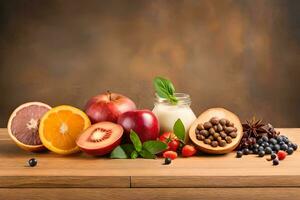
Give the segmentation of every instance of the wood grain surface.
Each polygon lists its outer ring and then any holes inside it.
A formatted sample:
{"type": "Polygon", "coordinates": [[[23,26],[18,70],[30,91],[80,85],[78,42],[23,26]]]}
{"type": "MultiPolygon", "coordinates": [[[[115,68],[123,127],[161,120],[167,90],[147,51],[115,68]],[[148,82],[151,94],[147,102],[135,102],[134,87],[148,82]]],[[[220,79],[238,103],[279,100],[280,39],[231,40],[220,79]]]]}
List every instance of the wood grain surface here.
{"type": "Polygon", "coordinates": [[[168,200],[181,200],[185,199],[194,200],[214,200],[218,199],[235,200],[244,200],[242,199],[251,200],[281,200],[285,199],[300,200],[300,188],[92,188],[88,189],[74,188],[54,188],[46,189],[36,188],[32,189],[21,188],[17,189],[0,189],[0,199],[41,200],[97,200],[101,199],[106,200],[168,200]]]}
{"type": "MultiPolygon", "coordinates": [[[[191,158],[178,158],[169,165],[162,165],[163,159],[150,160],[142,159],[129,160],[123,159],[112,159],[96,157],[91,157],[81,153],[70,156],[61,156],[50,152],[38,153],[29,153],[17,147],[8,136],[6,129],[0,129],[0,183],[0,199],[5,196],[9,199],[18,199],[22,194],[31,196],[31,199],[39,199],[41,194],[46,195],[45,199],[61,199],[60,194],[71,194],[76,198],[72,198],[67,195],[62,199],[82,199],[83,196],[87,195],[86,199],[93,199],[100,194],[102,198],[121,199],[138,199],[139,195],[145,196],[149,199],[157,199],[157,191],[159,191],[160,199],[181,199],[187,195],[192,199],[198,199],[197,196],[205,194],[206,199],[213,199],[219,195],[232,199],[246,198],[251,199],[258,199],[254,194],[258,195],[263,187],[265,199],[271,199],[274,193],[279,193],[276,198],[285,196],[299,198],[296,194],[300,194],[300,155],[298,151],[288,157],[277,166],[272,166],[272,163],[253,155],[245,156],[240,159],[235,158],[235,152],[224,155],[201,155],[191,158]],[[27,160],[33,157],[37,158],[38,165],[32,168],[27,166],[27,160]],[[231,192],[238,192],[240,196],[235,196],[231,192]],[[273,188],[278,188],[275,192],[273,188]],[[251,193],[250,197],[246,196],[251,193]]],[[[299,143],[300,139],[300,129],[279,129],[281,133],[288,136],[293,141],[299,143]]]]}

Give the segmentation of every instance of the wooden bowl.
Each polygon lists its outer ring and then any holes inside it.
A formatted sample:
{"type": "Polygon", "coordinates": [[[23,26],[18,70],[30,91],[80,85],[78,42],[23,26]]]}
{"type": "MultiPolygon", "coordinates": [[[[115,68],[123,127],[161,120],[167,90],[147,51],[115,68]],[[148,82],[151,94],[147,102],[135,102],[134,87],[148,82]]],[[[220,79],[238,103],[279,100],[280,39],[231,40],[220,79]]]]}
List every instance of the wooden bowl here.
{"type": "Polygon", "coordinates": [[[202,113],[198,118],[194,121],[189,130],[189,136],[192,142],[198,147],[200,151],[211,154],[223,154],[228,153],[234,150],[239,144],[243,136],[243,130],[242,125],[238,117],[233,113],[223,108],[211,108],[202,113]],[[238,128],[237,129],[237,136],[236,138],[232,138],[232,142],[230,144],[226,144],[224,147],[216,146],[218,147],[213,147],[210,145],[204,143],[204,142],[197,139],[195,131],[199,123],[204,123],[210,120],[212,117],[216,117],[220,119],[224,118],[229,120],[229,121],[234,123],[234,127],[238,128]]]}

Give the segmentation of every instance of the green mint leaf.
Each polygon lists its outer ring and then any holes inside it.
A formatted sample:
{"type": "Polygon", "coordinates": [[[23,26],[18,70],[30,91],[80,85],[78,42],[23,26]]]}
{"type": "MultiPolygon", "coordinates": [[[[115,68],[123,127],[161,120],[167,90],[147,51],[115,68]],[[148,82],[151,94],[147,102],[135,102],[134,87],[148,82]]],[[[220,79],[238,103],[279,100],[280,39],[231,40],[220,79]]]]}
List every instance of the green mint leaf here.
{"type": "Polygon", "coordinates": [[[156,156],[145,149],[142,149],[139,153],[141,156],[142,157],[146,159],[155,159],[156,157],[156,156]]]}
{"type": "Polygon", "coordinates": [[[130,132],[130,138],[133,144],[136,151],[139,152],[142,150],[142,144],[139,137],[136,132],[135,133],[132,129],[130,132]]]}
{"type": "Polygon", "coordinates": [[[174,104],[176,104],[178,101],[178,99],[174,96],[169,96],[169,101],[174,104]]]}
{"type": "Polygon", "coordinates": [[[151,153],[152,154],[156,154],[161,152],[166,149],[168,148],[166,147],[168,147],[166,143],[160,141],[150,140],[151,141],[147,141],[143,143],[143,149],[144,149],[151,153]]]}
{"type": "Polygon", "coordinates": [[[135,149],[133,145],[134,144],[124,144],[120,145],[122,148],[126,153],[129,158],[131,154],[135,149]]]}
{"type": "Polygon", "coordinates": [[[131,154],[131,156],[130,154],[131,159],[136,159],[138,156],[139,155],[137,151],[134,150],[131,154]]]}
{"type": "Polygon", "coordinates": [[[178,100],[177,99],[174,95],[175,89],[171,81],[167,79],[160,77],[156,77],[153,82],[154,83],[154,87],[156,92],[161,98],[165,98],[167,99],[172,103],[177,103],[178,100]]]}
{"type": "Polygon", "coordinates": [[[185,129],[184,125],[180,119],[178,119],[175,123],[173,127],[173,131],[174,133],[180,141],[184,142],[185,136],[185,129]]]}
{"type": "Polygon", "coordinates": [[[110,157],[110,158],[117,159],[124,159],[128,158],[127,154],[126,153],[122,147],[120,146],[118,146],[111,152],[110,157]]]}

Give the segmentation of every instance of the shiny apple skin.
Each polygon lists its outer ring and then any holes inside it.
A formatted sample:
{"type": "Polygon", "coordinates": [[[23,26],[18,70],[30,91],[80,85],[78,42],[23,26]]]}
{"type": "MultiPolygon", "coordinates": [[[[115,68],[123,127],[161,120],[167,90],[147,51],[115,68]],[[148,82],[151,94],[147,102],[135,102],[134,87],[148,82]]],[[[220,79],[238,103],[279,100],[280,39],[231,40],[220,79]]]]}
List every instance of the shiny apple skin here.
{"type": "Polygon", "coordinates": [[[136,105],[135,104],[132,100],[125,96],[117,93],[104,93],[106,94],[101,94],[93,97],[88,101],[85,107],[85,111],[88,116],[93,124],[98,122],[107,121],[108,121],[116,123],[118,118],[122,113],[136,109],[136,105]]]}
{"type": "Polygon", "coordinates": [[[154,114],[149,110],[132,110],[134,111],[129,111],[124,113],[119,117],[118,122],[124,129],[124,134],[128,141],[129,140],[130,132],[131,129],[135,131],[139,136],[141,141],[144,142],[150,140],[156,140],[159,136],[159,124],[158,120],[154,114]]]}

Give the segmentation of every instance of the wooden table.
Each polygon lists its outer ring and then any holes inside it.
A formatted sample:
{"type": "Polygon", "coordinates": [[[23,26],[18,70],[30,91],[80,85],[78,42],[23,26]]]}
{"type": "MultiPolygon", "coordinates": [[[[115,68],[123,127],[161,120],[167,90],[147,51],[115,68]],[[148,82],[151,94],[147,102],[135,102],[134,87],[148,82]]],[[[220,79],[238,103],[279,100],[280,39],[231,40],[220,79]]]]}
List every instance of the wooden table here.
{"type": "MultiPolygon", "coordinates": [[[[260,158],[253,155],[245,156],[240,159],[235,158],[235,153],[216,156],[201,155],[193,158],[180,158],[173,161],[171,165],[162,165],[164,159],[148,160],[144,159],[128,160],[116,160],[105,158],[95,158],[80,154],[69,156],[60,156],[49,152],[37,154],[26,152],[20,149],[9,139],[6,129],[0,129],[0,199],[6,200],[11,199],[33,200],[37,199],[46,200],[53,199],[60,200],[78,199],[83,200],[98,199],[127,199],[131,200],[184,199],[216,199],[220,198],[227,199],[278,199],[282,200],[288,198],[293,200],[300,199],[300,153],[296,152],[291,156],[289,156],[277,166],[272,166],[272,162],[268,162],[265,158],[260,158]],[[37,158],[38,165],[32,168],[26,166],[28,159],[33,157],[37,158]]],[[[300,144],[300,129],[279,129],[281,133],[288,136],[291,140],[300,144]]]]}

